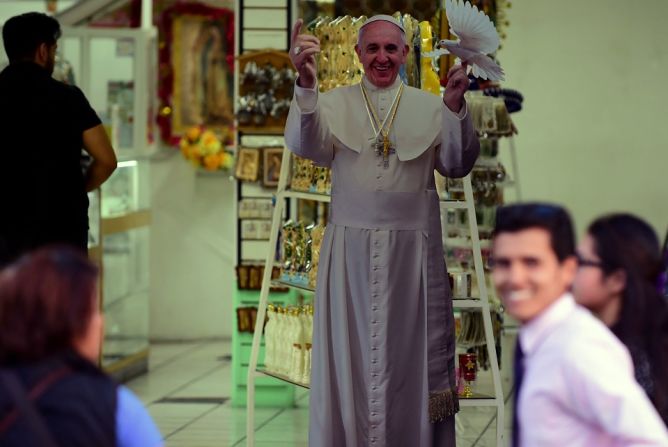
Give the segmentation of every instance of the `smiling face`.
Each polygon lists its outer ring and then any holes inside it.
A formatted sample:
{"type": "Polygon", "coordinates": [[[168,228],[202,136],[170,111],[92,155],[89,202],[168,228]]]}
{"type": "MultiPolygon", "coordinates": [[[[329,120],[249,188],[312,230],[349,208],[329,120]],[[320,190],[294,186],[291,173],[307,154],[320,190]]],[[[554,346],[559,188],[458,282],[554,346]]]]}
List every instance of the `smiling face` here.
{"type": "Polygon", "coordinates": [[[576,258],[567,257],[563,262],[559,261],[552,247],[550,232],[541,228],[529,228],[515,232],[502,232],[494,238],[493,247],[494,266],[493,271],[493,281],[504,305],[509,314],[521,322],[526,323],[540,314],[570,288],[577,268],[576,258]]]}
{"type": "Polygon", "coordinates": [[[373,85],[383,88],[391,86],[394,82],[401,66],[405,63],[409,49],[405,42],[405,36],[397,26],[385,21],[377,21],[362,27],[360,41],[354,48],[363,66],[366,76],[373,85]]]}

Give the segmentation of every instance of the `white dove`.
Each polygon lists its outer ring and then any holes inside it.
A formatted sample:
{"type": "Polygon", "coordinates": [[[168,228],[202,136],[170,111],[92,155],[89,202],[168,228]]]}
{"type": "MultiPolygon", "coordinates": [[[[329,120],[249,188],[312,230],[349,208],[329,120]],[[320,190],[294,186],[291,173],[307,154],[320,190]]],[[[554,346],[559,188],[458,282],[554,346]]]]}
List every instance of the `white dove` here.
{"type": "Polygon", "coordinates": [[[445,54],[453,54],[471,67],[473,75],[480,78],[495,81],[504,80],[504,73],[500,66],[487,55],[493,53],[498,49],[500,41],[497,31],[488,16],[467,1],[459,0],[446,0],[446,12],[450,28],[450,32],[458,38],[456,41],[450,40],[443,40],[439,41],[437,50],[422,54],[426,57],[438,57],[445,54]]]}

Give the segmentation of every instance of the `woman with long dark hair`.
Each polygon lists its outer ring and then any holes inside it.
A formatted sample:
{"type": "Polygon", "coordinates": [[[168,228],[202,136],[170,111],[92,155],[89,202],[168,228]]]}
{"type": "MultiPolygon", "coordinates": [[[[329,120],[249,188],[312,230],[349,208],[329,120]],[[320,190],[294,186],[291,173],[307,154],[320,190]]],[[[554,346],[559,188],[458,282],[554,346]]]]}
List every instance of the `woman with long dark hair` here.
{"type": "Polygon", "coordinates": [[[573,289],[577,301],[598,316],[629,349],[634,364],[636,379],[651,399],[664,421],[668,426],[668,302],[659,290],[662,272],[662,255],[658,238],[653,229],[643,220],[629,214],[614,214],[596,219],[589,227],[586,235],[578,247],[579,268],[573,289]]]}
{"type": "Polygon", "coordinates": [[[103,330],[103,318],[100,311],[98,287],[98,269],[85,256],[69,247],[43,248],[26,255],[0,273],[0,445],[4,447],[33,446],[157,447],[162,445],[161,436],[141,402],[126,388],[117,384],[96,366],[99,359],[103,330]]]}

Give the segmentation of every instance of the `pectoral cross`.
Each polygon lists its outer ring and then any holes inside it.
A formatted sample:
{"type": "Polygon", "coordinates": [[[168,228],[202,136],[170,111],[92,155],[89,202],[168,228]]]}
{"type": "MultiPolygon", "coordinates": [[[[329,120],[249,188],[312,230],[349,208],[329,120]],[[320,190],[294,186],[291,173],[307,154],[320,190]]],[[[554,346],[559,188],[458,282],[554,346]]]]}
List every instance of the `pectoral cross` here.
{"type": "Polygon", "coordinates": [[[382,156],[383,158],[384,167],[386,170],[389,166],[389,155],[396,153],[395,148],[391,146],[389,136],[385,135],[381,138],[383,139],[378,139],[375,144],[375,152],[377,156],[382,156]]]}

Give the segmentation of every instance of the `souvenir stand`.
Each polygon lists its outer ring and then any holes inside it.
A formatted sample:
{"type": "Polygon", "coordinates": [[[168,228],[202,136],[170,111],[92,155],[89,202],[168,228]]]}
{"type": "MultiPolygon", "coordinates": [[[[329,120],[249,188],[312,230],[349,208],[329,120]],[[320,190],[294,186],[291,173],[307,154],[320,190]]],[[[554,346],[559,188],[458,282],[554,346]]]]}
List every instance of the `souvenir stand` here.
{"type": "MultiPolygon", "coordinates": [[[[279,271],[273,261],[265,266],[266,253],[274,253],[270,239],[271,221],[274,209],[273,205],[283,152],[283,129],[294,76],[286,50],[289,43],[286,31],[289,27],[289,3],[255,2],[251,5],[241,1],[236,3],[235,28],[236,55],[235,62],[235,106],[237,122],[236,176],[237,218],[237,281],[233,293],[236,324],[232,336],[232,382],[231,401],[233,406],[246,406],[248,370],[253,336],[256,326],[258,305],[263,272],[276,276],[279,271]],[[270,15],[272,21],[260,20],[270,15]]],[[[264,376],[253,380],[255,406],[287,407],[295,404],[295,387],[277,379],[264,376]]],[[[272,302],[285,306],[294,305],[302,298],[300,293],[286,287],[273,287],[269,296],[272,302]]],[[[264,354],[264,341],[260,341],[259,349],[264,354]]]]}

